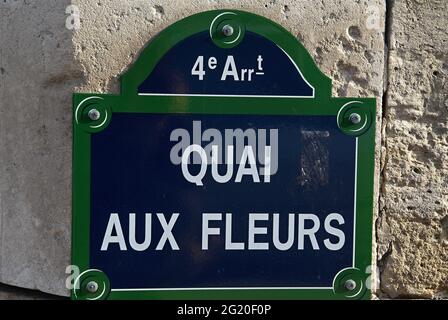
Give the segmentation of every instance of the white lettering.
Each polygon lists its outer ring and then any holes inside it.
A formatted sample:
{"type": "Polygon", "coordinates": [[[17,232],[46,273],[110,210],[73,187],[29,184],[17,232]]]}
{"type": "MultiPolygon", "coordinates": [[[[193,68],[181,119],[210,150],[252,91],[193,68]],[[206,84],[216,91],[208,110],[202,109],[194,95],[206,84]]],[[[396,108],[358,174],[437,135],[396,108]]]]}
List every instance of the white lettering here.
{"type": "Polygon", "coordinates": [[[344,246],[345,242],[345,235],[343,231],[334,227],[331,226],[331,222],[332,220],[336,220],[339,224],[339,225],[343,225],[345,222],[343,216],[337,213],[330,213],[326,218],[324,224],[325,231],[329,234],[335,236],[339,239],[337,243],[332,243],[329,239],[325,239],[324,242],[325,246],[330,250],[335,251],[339,250],[344,246]]]}
{"type": "Polygon", "coordinates": [[[299,224],[298,235],[299,233],[298,246],[299,250],[303,250],[304,248],[304,240],[305,236],[308,236],[311,242],[313,250],[319,250],[319,246],[317,241],[316,238],[315,233],[319,230],[320,224],[319,218],[315,215],[313,214],[300,214],[299,217],[299,224]],[[313,224],[312,228],[308,229],[305,228],[305,221],[308,221],[306,220],[310,220],[314,223],[313,224]]]}
{"type": "Polygon", "coordinates": [[[267,227],[257,227],[255,226],[255,222],[259,220],[261,221],[265,221],[269,220],[269,215],[265,213],[251,213],[253,214],[249,214],[249,238],[248,236],[249,241],[247,242],[249,242],[248,246],[249,250],[268,250],[269,248],[269,244],[265,242],[255,242],[255,235],[266,235],[268,231],[267,227]]]}
{"type": "Polygon", "coordinates": [[[137,243],[136,238],[136,214],[134,213],[130,213],[129,216],[129,241],[131,248],[137,251],[143,251],[147,249],[150,245],[151,241],[151,228],[152,216],[150,213],[146,213],[145,218],[145,239],[142,244],[137,243]]]}
{"type": "Polygon", "coordinates": [[[227,58],[224,68],[221,78],[221,81],[225,81],[227,77],[228,76],[232,76],[234,81],[239,81],[238,73],[234,59],[232,55],[229,55],[227,58]]]}
{"type": "Polygon", "coordinates": [[[222,215],[219,213],[204,213],[202,217],[202,250],[208,250],[208,244],[209,236],[212,235],[219,235],[220,233],[220,229],[218,228],[213,228],[209,227],[209,221],[219,221],[222,219],[222,215]]]}
{"type": "Polygon", "coordinates": [[[101,248],[101,251],[107,251],[110,243],[118,243],[121,251],[126,251],[127,249],[119,217],[120,216],[116,213],[112,213],[110,216],[109,220],[103,240],[101,248]],[[116,234],[114,237],[112,234],[115,229],[116,234]]]}
{"type": "Polygon", "coordinates": [[[156,248],[156,250],[162,250],[167,240],[171,246],[173,250],[179,250],[179,248],[175,239],[172,233],[172,230],[177,219],[179,215],[179,213],[173,213],[168,224],[167,222],[164,215],[160,213],[157,213],[157,216],[161,225],[163,229],[163,233],[156,248]]]}

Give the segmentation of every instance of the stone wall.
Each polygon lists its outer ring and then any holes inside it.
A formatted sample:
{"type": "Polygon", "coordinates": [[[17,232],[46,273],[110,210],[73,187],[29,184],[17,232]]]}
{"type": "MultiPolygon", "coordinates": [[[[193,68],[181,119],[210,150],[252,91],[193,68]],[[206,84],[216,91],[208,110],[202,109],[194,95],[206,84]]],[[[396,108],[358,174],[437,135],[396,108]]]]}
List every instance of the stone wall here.
{"type": "Polygon", "coordinates": [[[447,252],[447,191],[442,187],[447,184],[446,171],[447,144],[446,37],[447,1],[399,0],[387,3],[383,0],[242,0],[238,1],[222,0],[95,0],[7,0],[0,3],[0,282],[19,287],[28,288],[63,296],[69,294],[65,287],[66,267],[70,262],[71,186],[71,92],[99,92],[118,93],[120,75],[135,61],[145,44],[158,32],[181,18],[206,10],[228,8],[247,10],[267,17],[281,24],[300,40],[312,55],[323,72],[332,78],[335,96],[378,97],[375,212],[379,218],[376,224],[378,252],[381,284],[377,293],[381,298],[443,296],[448,287],[447,252]],[[72,24],[66,9],[73,4],[80,15],[80,26],[72,24]]]}
{"type": "Polygon", "coordinates": [[[448,94],[448,37],[446,27],[448,20],[448,2],[444,0],[418,1],[396,1],[390,6],[389,19],[388,81],[383,116],[383,136],[382,177],[380,197],[380,212],[377,224],[378,242],[378,257],[381,274],[381,293],[387,297],[422,298],[448,297],[448,94]]]}
{"type": "Polygon", "coordinates": [[[0,282],[7,284],[63,295],[67,294],[65,287],[65,267],[70,264],[71,183],[71,94],[83,80],[82,66],[74,58],[73,32],[65,28],[65,9],[71,2],[67,0],[21,1],[6,0],[0,3],[0,139],[0,282]]]}

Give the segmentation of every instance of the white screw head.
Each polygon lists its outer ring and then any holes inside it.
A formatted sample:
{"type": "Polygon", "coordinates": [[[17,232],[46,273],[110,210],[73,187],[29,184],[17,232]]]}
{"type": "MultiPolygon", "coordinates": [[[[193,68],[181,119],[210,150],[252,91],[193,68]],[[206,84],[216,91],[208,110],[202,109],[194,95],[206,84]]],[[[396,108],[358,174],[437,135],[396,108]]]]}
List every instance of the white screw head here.
{"type": "Polygon", "coordinates": [[[345,290],[346,288],[349,291],[353,291],[356,287],[356,282],[354,280],[350,279],[348,280],[344,283],[345,290]]]}
{"type": "Polygon", "coordinates": [[[94,281],[91,281],[87,283],[86,288],[88,292],[93,293],[97,292],[98,290],[98,283],[94,281]]]}
{"type": "Polygon", "coordinates": [[[233,27],[230,25],[225,25],[222,29],[223,34],[228,37],[233,35],[234,31],[233,27]]]}
{"type": "Polygon", "coordinates": [[[89,109],[88,115],[89,119],[92,119],[90,120],[95,121],[99,119],[101,115],[99,111],[96,109],[91,109],[90,111],[89,109]]]}
{"type": "Polygon", "coordinates": [[[350,122],[352,122],[354,124],[359,124],[361,121],[361,116],[357,113],[354,113],[350,114],[349,118],[350,122]]]}

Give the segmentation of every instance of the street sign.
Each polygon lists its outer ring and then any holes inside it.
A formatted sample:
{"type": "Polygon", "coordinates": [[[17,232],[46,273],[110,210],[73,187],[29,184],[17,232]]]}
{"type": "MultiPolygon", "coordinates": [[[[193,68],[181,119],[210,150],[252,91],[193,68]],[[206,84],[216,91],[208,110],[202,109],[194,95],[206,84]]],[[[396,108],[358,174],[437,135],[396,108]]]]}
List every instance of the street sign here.
{"type": "Polygon", "coordinates": [[[283,28],[267,19],[247,12],[218,10],[197,14],[173,24],[151,41],[131,68],[122,78],[121,95],[74,93],[73,235],[72,260],[81,272],[75,277],[72,299],[243,299],[308,299],[370,299],[375,109],[375,98],[331,98],[331,80],[321,73],[304,47],[283,28]]]}

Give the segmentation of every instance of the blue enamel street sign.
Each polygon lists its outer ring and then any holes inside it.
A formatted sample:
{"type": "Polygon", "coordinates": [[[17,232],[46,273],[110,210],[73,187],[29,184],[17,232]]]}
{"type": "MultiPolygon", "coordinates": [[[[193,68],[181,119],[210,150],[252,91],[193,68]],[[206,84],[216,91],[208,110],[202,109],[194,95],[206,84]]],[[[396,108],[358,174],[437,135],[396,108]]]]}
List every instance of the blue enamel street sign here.
{"type": "Polygon", "coordinates": [[[258,298],[321,299],[370,298],[370,290],[375,98],[331,98],[331,81],[318,70],[308,53],[296,39],[278,25],[264,18],[242,11],[209,11],[185,19],[168,28],[149,44],[133,67],[122,77],[122,95],[74,94],[73,238],[73,264],[79,267],[72,292],[73,299],[91,299],[258,298]]]}

